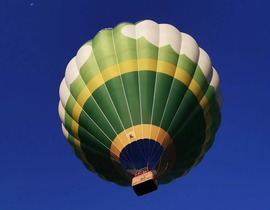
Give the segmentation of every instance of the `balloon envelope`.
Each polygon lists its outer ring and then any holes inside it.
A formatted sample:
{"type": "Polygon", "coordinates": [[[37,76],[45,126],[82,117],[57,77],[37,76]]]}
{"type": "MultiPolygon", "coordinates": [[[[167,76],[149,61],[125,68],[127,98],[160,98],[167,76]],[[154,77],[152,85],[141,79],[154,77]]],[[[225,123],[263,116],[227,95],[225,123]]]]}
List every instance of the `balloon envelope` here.
{"type": "Polygon", "coordinates": [[[164,184],[184,175],[193,167],[201,161],[205,153],[212,145],[220,123],[221,95],[219,88],[219,78],[217,72],[212,66],[209,56],[200,48],[192,37],[177,30],[174,26],[167,24],[158,24],[149,20],[134,24],[130,23],[122,23],[111,29],[105,29],[99,32],[92,40],[85,43],[67,66],[65,76],[60,86],[59,114],[62,121],[62,129],[65,136],[77,155],[88,169],[103,179],[117,183],[124,186],[130,185],[135,173],[141,168],[148,167],[155,175],[159,183],[164,184]]]}

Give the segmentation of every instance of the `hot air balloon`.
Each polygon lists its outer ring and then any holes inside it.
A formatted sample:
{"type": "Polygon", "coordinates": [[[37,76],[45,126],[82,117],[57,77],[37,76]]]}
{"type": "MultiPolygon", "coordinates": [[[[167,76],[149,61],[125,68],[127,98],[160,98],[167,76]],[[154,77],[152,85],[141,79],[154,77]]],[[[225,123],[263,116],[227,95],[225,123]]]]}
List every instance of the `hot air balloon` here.
{"type": "Polygon", "coordinates": [[[205,51],[199,48],[195,40],[187,34],[180,31],[170,24],[159,24],[150,20],[146,20],[134,24],[126,22],[120,24],[115,27],[102,30],[91,40],[84,44],[67,66],[64,78],[61,83],[60,90],[59,114],[62,122],[62,131],[78,157],[89,170],[105,180],[113,182],[123,186],[132,186],[137,195],[142,195],[157,189],[159,184],[166,184],[186,174],[199,163],[212,145],[221,120],[221,107],[222,99],[219,84],[219,77],[216,71],[212,66],[210,58],[205,51]]]}

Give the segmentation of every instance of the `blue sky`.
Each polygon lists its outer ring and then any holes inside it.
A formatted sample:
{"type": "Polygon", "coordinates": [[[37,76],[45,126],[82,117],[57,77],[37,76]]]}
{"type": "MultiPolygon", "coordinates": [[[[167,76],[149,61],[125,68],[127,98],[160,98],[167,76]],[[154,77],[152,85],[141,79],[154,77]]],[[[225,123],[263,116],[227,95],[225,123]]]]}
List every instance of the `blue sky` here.
{"type": "Polygon", "coordinates": [[[0,190],[0,210],[62,209],[154,209],[270,209],[269,199],[270,193],[270,166],[269,162],[270,138],[270,101],[269,97],[270,85],[269,47],[270,43],[269,4],[267,0],[251,1],[242,0],[202,1],[160,0],[152,1],[144,0],[130,1],[48,0],[0,0],[0,70],[2,75],[0,85],[1,116],[0,137],[0,163],[1,167],[0,190]],[[219,72],[223,97],[222,122],[214,144],[201,163],[186,176],[168,185],[160,186],[158,191],[138,198],[130,188],[120,187],[112,183],[106,182],[89,172],[73,154],[61,131],[61,124],[57,110],[59,98],[58,89],[64,74],[67,63],[72,58],[83,43],[90,39],[102,28],[115,26],[122,21],[136,22],[145,19],[151,19],[159,23],[169,23],[194,37],[200,46],[210,54],[213,65],[219,72]]]}

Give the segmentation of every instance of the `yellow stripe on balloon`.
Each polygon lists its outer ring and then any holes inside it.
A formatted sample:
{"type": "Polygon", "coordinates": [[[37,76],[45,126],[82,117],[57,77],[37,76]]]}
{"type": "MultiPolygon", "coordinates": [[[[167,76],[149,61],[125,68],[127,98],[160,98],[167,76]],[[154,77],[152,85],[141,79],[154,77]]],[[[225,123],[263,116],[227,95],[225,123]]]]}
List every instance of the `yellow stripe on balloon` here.
{"type": "Polygon", "coordinates": [[[174,77],[176,69],[176,66],[172,64],[165,61],[158,61],[157,70],[155,71],[169,75],[172,77],[174,77]]]}
{"type": "Polygon", "coordinates": [[[72,118],[77,122],[79,122],[79,118],[82,110],[82,108],[79,103],[75,103],[75,104],[72,110],[72,118]]]}
{"type": "Polygon", "coordinates": [[[78,123],[73,120],[72,121],[71,127],[72,131],[72,135],[73,134],[75,138],[79,139],[78,133],[78,129],[79,127],[78,123]]]}
{"type": "MultiPolygon", "coordinates": [[[[137,125],[129,128],[123,131],[119,134],[116,137],[113,141],[111,145],[110,150],[111,159],[114,165],[117,170],[121,175],[129,180],[131,180],[133,176],[129,176],[121,170],[118,170],[121,168],[120,157],[121,151],[129,144],[138,140],[143,139],[151,139],[155,141],[160,143],[164,150],[164,152],[160,160],[160,165],[168,170],[169,170],[174,166],[176,158],[176,151],[174,143],[170,136],[166,131],[159,127],[151,124],[140,124],[142,125],[137,125]],[[168,153],[170,160],[168,163],[168,153]]],[[[156,173],[156,177],[161,176],[166,170],[156,173]]]]}
{"type": "MultiPolygon", "coordinates": [[[[186,72],[182,69],[168,62],[164,61],[157,61],[153,59],[140,59],[136,60],[131,60],[125,61],[119,64],[111,66],[105,69],[99,74],[94,77],[88,82],[86,87],[82,90],[77,99],[79,103],[83,106],[87,99],[91,96],[93,92],[108,81],[123,74],[132,72],[141,71],[152,71],[166,74],[167,75],[173,77],[187,86],[189,86],[190,82],[192,81],[192,77],[186,72]]],[[[196,91],[199,87],[196,90],[196,91]]]]}
{"type": "Polygon", "coordinates": [[[148,124],[141,124],[129,128],[123,131],[119,134],[116,137],[113,141],[111,145],[110,152],[111,150],[111,155],[115,160],[119,160],[119,157],[122,150],[129,144],[140,139],[151,139],[156,141],[160,143],[160,144],[165,150],[168,145],[172,143],[172,140],[170,136],[166,131],[159,127],[154,125],[148,124]]]}
{"type": "Polygon", "coordinates": [[[177,67],[174,77],[176,79],[184,84],[188,87],[192,79],[192,77],[185,71],[178,67],[177,67]]]}
{"type": "Polygon", "coordinates": [[[189,88],[197,98],[198,100],[199,102],[203,96],[204,95],[202,90],[199,84],[194,80],[192,80],[189,86],[189,88]]]}

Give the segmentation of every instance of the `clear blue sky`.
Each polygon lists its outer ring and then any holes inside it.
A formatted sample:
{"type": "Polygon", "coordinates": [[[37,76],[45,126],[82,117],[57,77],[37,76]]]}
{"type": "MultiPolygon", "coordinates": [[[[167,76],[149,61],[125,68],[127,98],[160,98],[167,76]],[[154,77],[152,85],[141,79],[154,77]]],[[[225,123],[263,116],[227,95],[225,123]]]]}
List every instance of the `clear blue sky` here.
{"type": "Polygon", "coordinates": [[[250,1],[242,0],[201,1],[161,0],[114,1],[104,0],[93,1],[85,0],[0,0],[0,66],[1,76],[0,89],[1,115],[0,138],[0,210],[49,210],[104,209],[212,209],[227,210],[232,209],[259,210],[270,209],[270,159],[269,155],[270,147],[270,66],[269,62],[270,54],[270,19],[269,4],[267,0],[250,1]],[[200,46],[208,52],[220,76],[223,96],[222,122],[212,149],[207,153],[203,161],[186,176],[168,185],[160,186],[158,191],[142,197],[137,197],[130,188],[124,188],[102,180],[87,170],[73,154],[61,131],[61,124],[57,111],[59,98],[58,93],[59,85],[64,75],[66,65],[83,43],[90,39],[102,28],[113,27],[123,21],[137,22],[144,19],[151,19],[159,23],[169,23],[194,37],[200,46]]]}

